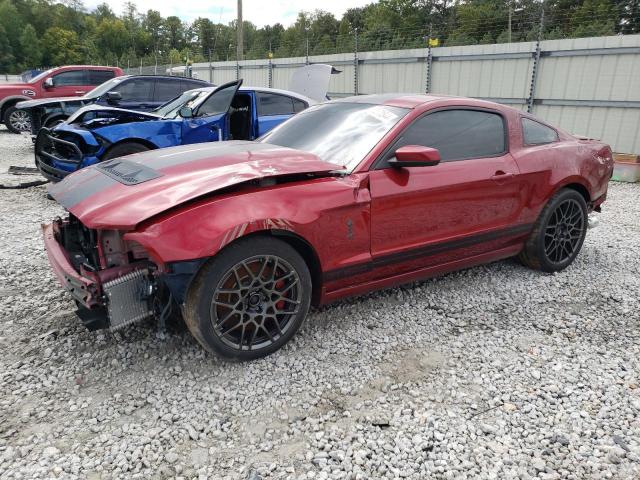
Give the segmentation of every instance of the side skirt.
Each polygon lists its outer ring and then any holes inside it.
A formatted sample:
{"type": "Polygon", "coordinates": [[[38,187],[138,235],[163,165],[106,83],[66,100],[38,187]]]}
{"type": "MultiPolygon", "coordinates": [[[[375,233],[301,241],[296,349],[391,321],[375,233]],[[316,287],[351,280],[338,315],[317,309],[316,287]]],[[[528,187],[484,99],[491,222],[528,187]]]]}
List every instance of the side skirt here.
{"type": "Polygon", "coordinates": [[[364,294],[376,290],[393,287],[418,280],[430,278],[455,271],[512,257],[518,254],[522,249],[522,244],[517,244],[482,254],[458,260],[397,275],[328,292],[323,288],[320,304],[326,304],[342,298],[364,294]]]}

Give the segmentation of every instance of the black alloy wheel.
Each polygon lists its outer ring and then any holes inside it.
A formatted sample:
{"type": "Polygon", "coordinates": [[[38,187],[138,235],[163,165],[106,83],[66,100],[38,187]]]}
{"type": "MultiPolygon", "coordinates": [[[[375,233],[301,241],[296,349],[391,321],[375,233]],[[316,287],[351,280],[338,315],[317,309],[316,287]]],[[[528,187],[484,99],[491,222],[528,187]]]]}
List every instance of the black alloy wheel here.
{"type": "Polygon", "coordinates": [[[223,357],[235,360],[247,360],[259,358],[274,352],[290,340],[300,327],[308,311],[312,295],[312,283],[309,268],[299,253],[286,242],[267,235],[255,235],[240,239],[225,247],[201,267],[188,289],[183,308],[183,317],[191,333],[205,349],[223,357]]]}
{"type": "Polygon", "coordinates": [[[544,240],[545,254],[550,262],[561,264],[572,257],[581,243],[584,231],[586,227],[585,220],[581,206],[575,199],[570,198],[565,200],[556,207],[545,229],[545,236],[544,240]]]}
{"type": "Polygon", "coordinates": [[[210,313],[215,332],[223,342],[233,349],[242,350],[262,349],[272,345],[292,327],[293,320],[299,311],[302,300],[302,288],[300,279],[297,273],[287,261],[277,256],[261,255],[241,261],[228,270],[219,283],[212,298],[210,313]]]}
{"type": "Polygon", "coordinates": [[[519,257],[523,264],[532,268],[548,272],[557,272],[567,267],[574,261],[582,246],[586,235],[588,221],[586,200],[580,193],[572,189],[566,188],[557,192],[544,207],[519,257]]]}

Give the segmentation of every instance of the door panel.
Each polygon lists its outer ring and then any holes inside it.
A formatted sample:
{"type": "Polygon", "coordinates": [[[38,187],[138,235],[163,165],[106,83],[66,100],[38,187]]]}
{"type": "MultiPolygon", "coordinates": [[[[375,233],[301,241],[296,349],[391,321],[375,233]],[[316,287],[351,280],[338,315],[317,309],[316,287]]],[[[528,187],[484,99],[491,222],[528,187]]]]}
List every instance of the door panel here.
{"type": "Polygon", "coordinates": [[[258,136],[262,136],[292,116],[292,114],[287,114],[283,115],[276,115],[262,116],[258,118],[258,136]]]}
{"type": "Polygon", "coordinates": [[[184,119],[182,123],[182,144],[190,144],[207,142],[222,141],[226,139],[228,134],[227,123],[227,113],[221,115],[200,117],[184,119]]]}
{"type": "Polygon", "coordinates": [[[518,168],[510,153],[500,157],[446,162],[433,167],[388,168],[371,172],[372,218],[371,250],[378,277],[383,277],[485,253],[511,244],[526,233],[528,227],[517,226],[523,207],[518,168]]]}

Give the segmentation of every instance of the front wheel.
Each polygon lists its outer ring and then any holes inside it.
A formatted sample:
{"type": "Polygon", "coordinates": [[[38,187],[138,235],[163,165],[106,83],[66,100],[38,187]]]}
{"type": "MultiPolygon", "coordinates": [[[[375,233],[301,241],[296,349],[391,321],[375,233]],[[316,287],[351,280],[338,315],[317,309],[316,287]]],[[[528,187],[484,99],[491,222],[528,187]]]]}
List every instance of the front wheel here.
{"type": "Polygon", "coordinates": [[[19,109],[13,106],[6,109],[3,117],[3,121],[8,129],[13,133],[19,134],[23,132],[29,132],[31,129],[31,121],[28,112],[25,110],[19,109]]]}
{"type": "Polygon", "coordinates": [[[309,270],[303,258],[288,244],[275,238],[259,236],[240,240],[230,245],[210,260],[197,275],[187,293],[183,315],[186,323],[192,334],[205,349],[226,358],[238,360],[249,360],[259,358],[274,352],[290,340],[300,327],[309,309],[312,285],[309,270]]]}
{"type": "Polygon", "coordinates": [[[547,272],[556,272],[562,270],[571,264],[579,253],[585,238],[588,224],[588,218],[586,201],[580,193],[571,189],[562,189],[552,197],[541,213],[525,246],[519,257],[526,266],[547,272]]]}
{"type": "Polygon", "coordinates": [[[150,148],[140,143],[134,142],[126,142],[116,145],[108,150],[102,159],[102,161],[106,161],[111,159],[142,152],[150,150],[150,148]]]}

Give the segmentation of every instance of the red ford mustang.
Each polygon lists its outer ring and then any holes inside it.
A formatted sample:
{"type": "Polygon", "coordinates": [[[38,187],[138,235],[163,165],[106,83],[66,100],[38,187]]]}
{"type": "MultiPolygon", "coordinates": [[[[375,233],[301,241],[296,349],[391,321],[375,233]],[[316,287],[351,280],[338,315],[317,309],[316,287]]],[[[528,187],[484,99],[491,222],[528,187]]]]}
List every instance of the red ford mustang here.
{"type": "Polygon", "coordinates": [[[573,262],[585,238],[589,212],[600,209],[613,168],[612,152],[606,144],[573,136],[516,109],[484,101],[462,98],[398,94],[354,97],[325,103],[301,112],[256,142],[234,141],[169,148],[111,160],[80,171],[50,187],[50,194],[70,212],[69,218],[43,226],[47,252],[55,274],[79,304],[78,314],[89,328],[118,328],[154,315],[163,319],[177,306],[192,334],[206,349],[228,358],[251,359],[269,354],[284,345],[298,330],[311,304],[317,304],[517,255],[525,265],[547,272],[559,271],[573,262]]]}

